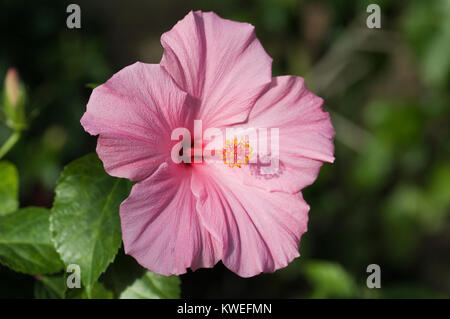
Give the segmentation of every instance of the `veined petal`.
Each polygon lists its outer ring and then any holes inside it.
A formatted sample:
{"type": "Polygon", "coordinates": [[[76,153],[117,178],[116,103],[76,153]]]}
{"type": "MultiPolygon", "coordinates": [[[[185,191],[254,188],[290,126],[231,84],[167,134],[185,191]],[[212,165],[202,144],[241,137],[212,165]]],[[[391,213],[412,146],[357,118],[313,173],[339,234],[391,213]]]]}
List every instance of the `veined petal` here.
{"type": "MultiPolygon", "coordinates": [[[[270,154],[272,140],[267,143],[267,166],[272,158],[279,157],[279,166],[273,174],[264,172],[264,164],[260,157],[257,163],[250,163],[235,171],[245,183],[271,191],[282,191],[294,193],[313,183],[318,174],[323,162],[334,162],[334,147],[333,143],[334,130],[328,113],[322,111],[323,100],[312,93],[307,89],[302,78],[294,76],[275,77],[270,87],[257,101],[249,116],[249,121],[242,127],[259,129],[267,128],[267,137],[271,134],[270,128],[277,128],[279,132],[279,154],[270,154]]],[[[255,150],[254,158],[257,155],[255,150]]]]}
{"type": "Polygon", "coordinates": [[[134,185],[130,195],[121,205],[120,213],[124,246],[126,253],[131,255],[143,266],[156,273],[164,275],[177,275],[185,273],[187,268],[196,269],[202,267],[213,267],[221,257],[221,245],[217,243],[200,223],[195,207],[196,201],[190,189],[191,171],[176,166],[163,163],[152,176],[134,185]]]}
{"type": "Polygon", "coordinates": [[[261,189],[244,184],[231,173],[231,168],[224,166],[204,166],[193,173],[191,188],[198,200],[196,209],[201,217],[201,222],[211,235],[222,242],[223,255],[222,260],[225,266],[242,277],[250,277],[263,272],[273,272],[278,269],[284,267],[295,258],[299,256],[299,244],[301,236],[307,229],[307,224],[309,207],[305,202],[300,194],[288,194],[280,192],[267,192],[261,189]]]}
{"type": "Polygon", "coordinates": [[[189,119],[191,110],[186,103],[187,93],[180,90],[164,69],[158,65],[140,63],[138,62],[121,70],[106,82],[93,90],[87,106],[87,110],[81,119],[81,123],[85,130],[92,135],[100,135],[98,141],[97,152],[104,164],[106,170],[110,175],[128,178],[132,180],[141,180],[152,174],[164,160],[170,157],[171,142],[170,138],[172,130],[177,127],[184,127],[189,119]]]}
{"type": "Polygon", "coordinates": [[[271,81],[271,66],[272,60],[267,54],[256,37],[253,26],[247,23],[241,23],[220,18],[215,13],[198,11],[190,13],[169,31],[162,35],[161,42],[164,48],[164,52],[161,64],[170,74],[180,87],[196,99],[199,107],[196,117],[203,120],[205,127],[220,127],[231,124],[245,121],[257,97],[271,81]]]}

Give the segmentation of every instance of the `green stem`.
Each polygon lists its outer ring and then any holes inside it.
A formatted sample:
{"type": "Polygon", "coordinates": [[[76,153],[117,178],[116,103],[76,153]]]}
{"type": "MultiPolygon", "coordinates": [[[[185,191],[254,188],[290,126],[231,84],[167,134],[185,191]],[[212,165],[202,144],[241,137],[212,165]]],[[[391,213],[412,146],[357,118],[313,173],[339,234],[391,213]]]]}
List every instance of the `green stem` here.
{"type": "Polygon", "coordinates": [[[8,153],[17,142],[20,139],[21,133],[20,131],[15,131],[1,147],[0,150],[0,159],[8,153]]]}

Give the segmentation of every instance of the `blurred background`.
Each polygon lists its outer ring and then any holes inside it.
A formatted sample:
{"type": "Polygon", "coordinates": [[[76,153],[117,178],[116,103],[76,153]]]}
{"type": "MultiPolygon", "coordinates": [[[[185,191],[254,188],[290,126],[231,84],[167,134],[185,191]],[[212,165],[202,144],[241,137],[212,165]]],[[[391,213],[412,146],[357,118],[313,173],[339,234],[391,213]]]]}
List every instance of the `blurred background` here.
{"type": "MultiPolygon", "coordinates": [[[[229,0],[103,1],[75,1],[81,8],[81,29],[67,29],[66,24],[68,1],[42,1],[0,0],[0,82],[10,67],[16,68],[28,92],[26,106],[30,122],[18,144],[5,157],[19,168],[21,206],[33,205],[51,207],[56,181],[65,165],[74,159],[95,150],[96,139],[85,133],[79,123],[91,91],[90,83],[102,83],[122,68],[137,61],[159,63],[162,53],[159,37],[192,9],[213,10],[224,18],[252,23],[261,42],[273,59],[273,75],[291,74],[305,77],[309,88],[324,99],[336,129],[336,160],[334,164],[325,164],[316,183],[304,190],[304,197],[311,207],[308,232],[302,237],[301,256],[283,270],[249,279],[241,279],[220,264],[212,269],[203,269],[182,276],[182,296],[188,298],[238,298],[242,297],[309,298],[425,298],[450,297],[450,82],[450,0],[384,1],[229,0]],[[381,29],[366,28],[367,7],[371,2],[381,6],[381,29]],[[381,289],[368,289],[366,266],[377,263],[381,268],[381,289]]],[[[0,298],[33,298],[33,277],[13,272],[0,265],[0,298]]],[[[8,128],[0,125],[0,145],[12,133],[8,128]]]]}

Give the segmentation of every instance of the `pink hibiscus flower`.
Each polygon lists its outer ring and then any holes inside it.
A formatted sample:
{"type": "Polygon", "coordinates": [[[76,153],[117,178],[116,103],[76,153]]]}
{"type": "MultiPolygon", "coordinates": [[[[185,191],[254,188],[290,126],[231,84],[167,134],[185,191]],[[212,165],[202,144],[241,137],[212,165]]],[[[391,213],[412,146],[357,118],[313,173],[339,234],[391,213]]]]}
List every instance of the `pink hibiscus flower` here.
{"type": "Polygon", "coordinates": [[[225,266],[242,277],[249,277],[264,272],[272,272],[285,266],[299,255],[300,238],[307,229],[309,207],[303,199],[300,190],[315,180],[323,162],[333,162],[333,143],[334,131],[328,114],[322,111],[323,100],[306,89],[303,78],[293,76],[271,77],[271,60],[257,39],[252,25],[223,19],[213,12],[191,12],[160,38],[165,51],[160,64],[136,63],[121,70],[104,84],[94,89],[81,122],[85,130],[92,135],[98,135],[97,152],[109,175],[137,181],[127,199],[121,204],[120,213],[125,252],[131,255],[143,266],[156,273],[166,275],[186,273],[187,268],[213,267],[220,259],[225,266]],[[172,130],[181,127],[193,130],[194,120],[202,119],[203,129],[236,127],[279,128],[279,161],[281,169],[268,177],[258,174],[258,164],[251,164],[232,168],[222,163],[173,163],[170,153],[176,142],[171,139],[172,130]]]}

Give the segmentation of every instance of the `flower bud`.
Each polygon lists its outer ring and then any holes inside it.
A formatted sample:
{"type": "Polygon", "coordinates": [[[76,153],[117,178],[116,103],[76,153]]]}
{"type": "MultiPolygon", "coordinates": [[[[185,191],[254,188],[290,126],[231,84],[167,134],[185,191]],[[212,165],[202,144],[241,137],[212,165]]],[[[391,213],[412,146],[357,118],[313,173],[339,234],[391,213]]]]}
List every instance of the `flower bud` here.
{"type": "Polygon", "coordinates": [[[9,102],[10,105],[14,108],[16,108],[19,101],[21,88],[21,85],[18,73],[16,69],[14,68],[10,68],[7,73],[5,80],[5,90],[6,98],[9,102]]]}
{"type": "Polygon", "coordinates": [[[4,84],[3,101],[4,112],[6,116],[6,124],[10,127],[15,130],[20,130],[24,129],[26,125],[25,120],[25,112],[26,92],[24,86],[20,80],[18,72],[15,68],[10,68],[7,73],[4,84]]]}

